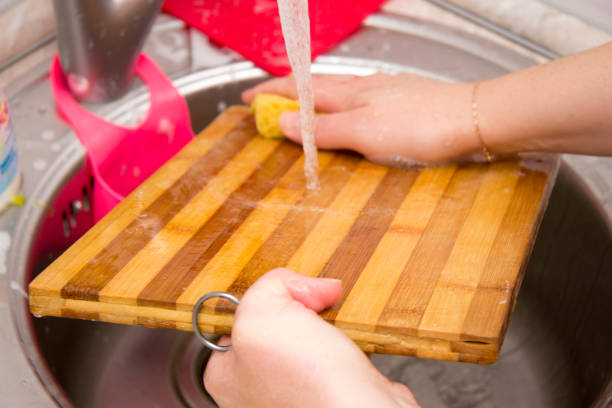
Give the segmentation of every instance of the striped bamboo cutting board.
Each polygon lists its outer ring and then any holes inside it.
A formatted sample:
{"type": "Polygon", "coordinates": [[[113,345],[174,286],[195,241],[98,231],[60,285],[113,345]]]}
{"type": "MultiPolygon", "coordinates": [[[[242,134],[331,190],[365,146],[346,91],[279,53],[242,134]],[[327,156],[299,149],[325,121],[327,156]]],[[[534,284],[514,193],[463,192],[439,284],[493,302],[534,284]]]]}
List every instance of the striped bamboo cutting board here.
{"type": "MultiPolygon", "coordinates": [[[[35,315],[49,315],[191,330],[191,309],[200,296],[211,291],[228,291],[240,297],[250,284],[268,270],[281,265],[307,275],[340,278],[343,282],[343,297],[322,316],[344,331],[365,350],[480,363],[496,361],[537,227],[550,190],[557,161],[547,156],[521,161],[517,159],[490,164],[465,164],[420,170],[403,170],[380,167],[349,153],[319,152],[321,191],[306,192],[301,148],[289,142],[258,138],[248,108],[236,107],[229,109],[30,283],[30,308],[35,315]]],[[[227,303],[210,301],[200,312],[200,327],[206,332],[226,333],[231,330],[232,309],[227,303]]]]}

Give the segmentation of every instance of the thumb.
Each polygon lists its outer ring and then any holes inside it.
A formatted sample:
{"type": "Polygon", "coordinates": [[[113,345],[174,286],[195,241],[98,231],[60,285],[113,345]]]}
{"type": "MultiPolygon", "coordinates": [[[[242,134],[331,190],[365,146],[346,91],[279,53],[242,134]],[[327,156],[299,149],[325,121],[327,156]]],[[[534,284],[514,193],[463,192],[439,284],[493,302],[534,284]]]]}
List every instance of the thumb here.
{"type": "Polygon", "coordinates": [[[340,280],[333,279],[308,277],[294,272],[284,268],[278,268],[267,273],[257,280],[245,294],[242,300],[252,304],[261,304],[270,303],[270,301],[279,301],[292,299],[299,302],[308,308],[316,312],[319,312],[334,304],[340,295],[342,289],[340,280]]]}
{"type": "Polygon", "coordinates": [[[294,273],[294,276],[284,278],[283,281],[289,293],[293,299],[301,303],[306,307],[316,312],[319,312],[333,305],[340,295],[342,287],[341,280],[325,278],[314,278],[294,273]]]}
{"type": "MultiPolygon", "coordinates": [[[[368,144],[365,138],[368,132],[366,117],[360,109],[328,114],[317,114],[315,118],[315,143],[319,148],[326,149],[349,149],[359,152],[363,154],[367,153],[364,149],[368,144]]],[[[297,143],[301,143],[300,114],[295,111],[288,111],[281,114],[279,118],[279,126],[283,134],[288,138],[297,143]]]]}

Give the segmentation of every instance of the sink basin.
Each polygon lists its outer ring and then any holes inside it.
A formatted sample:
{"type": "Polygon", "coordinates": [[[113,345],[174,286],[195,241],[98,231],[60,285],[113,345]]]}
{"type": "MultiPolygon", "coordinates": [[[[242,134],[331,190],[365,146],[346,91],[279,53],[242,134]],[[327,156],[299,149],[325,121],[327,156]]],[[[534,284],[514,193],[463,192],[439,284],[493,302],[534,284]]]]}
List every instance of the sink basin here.
{"type": "MultiPolygon", "coordinates": [[[[395,356],[373,356],[373,362],[390,379],[408,384],[424,407],[561,407],[605,406],[612,396],[609,385],[612,378],[612,326],[609,315],[612,310],[612,219],[589,190],[582,176],[564,161],[546,212],[498,363],[489,367],[395,356]]],[[[207,407],[215,405],[201,385],[202,373],[209,355],[191,333],[59,318],[34,318],[29,314],[26,300],[13,291],[9,301],[20,342],[31,367],[53,400],[60,406],[96,407],[117,406],[207,407]]],[[[530,65],[533,61],[499,46],[435,24],[377,14],[368,20],[364,28],[325,56],[318,58],[312,69],[318,73],[339,73],[368,74],[376,71],[413,72],[451,80],[472,80],[492,77],[530,65]]],[[[92,186],[84,150],[70,131],[65,128],[62,149],[33,189],[16,227],[13,251],[9,266],[13,280],[26,288],[29,281],[93,224],[89,199],[92,186]],[[47,203],[60,210],[50,215],[47,203]]],[[[174,83],[189,103],[194,131],[199,132],[225,107],[239,102],[240,92],[267,77],[265,73],[245,61],[177,76],[174,83]]],[[[119,123],[128,123],[147,108],[147,93],[138,88],[118,102],[102,109],[105,116],[119,123]]],[[[38,80],[21,92],[16,111],[37,106],[41,91],[49,101],[45,80],[38,80]]],[[[16,116],[16,127],[24,126],[25,117],[16,116]]]]}

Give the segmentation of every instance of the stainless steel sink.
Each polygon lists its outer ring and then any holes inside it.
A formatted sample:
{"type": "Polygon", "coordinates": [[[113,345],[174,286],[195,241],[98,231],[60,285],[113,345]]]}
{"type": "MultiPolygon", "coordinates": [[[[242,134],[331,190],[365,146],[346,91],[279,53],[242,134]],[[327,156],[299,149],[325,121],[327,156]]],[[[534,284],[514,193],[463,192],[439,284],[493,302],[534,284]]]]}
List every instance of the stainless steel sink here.
{"type": "MultiPolygon", "coordinates": [[[[577,168],[564,161],[533,253],[499,361],[490,367],[393,356],[373,356],[373,361],[390,379],[408,384],[424,407],[572,407],[603,406],[611,401],[612,354],[612,211],[604,209],[577,168]]],[[[201,376],[208,354],[190,333],[58,318],[34,318],[28,313],[27,300],[16,290],[8,296],[19,342],[33,371],[55,403],[62,406],[95,407],[117,406],[148,407],[215,406],[202,387],[201,376]]],[[[91,180],[84,151],[73,134],[55,118],[43,68],[13,94],[16,131],[24,135],[20,145],[27,167],[40,146],[31,143],[46,143],[40,150],[48,164],[44,175],[24,167],[28,205],[19,211],[16,226],[5,220],[15,232],[9,267],[11,281],[22,288],[92,224],[88,198],[91,180]],[[67,183],[82,185],[77,196],[66,196],[67,183]],[[53,128],[57,136],[52,140],[39,139],[40,132],[53,128]],[[50,202],[59,210],[51,215],[48,210],[50,202]],[[32,120],[32,112],[39,112],[39,122],[32,120]]],[[[313,69],[320,73],[416,72],[450,80],[471,80],[492,77],[533,64],[529,59],[487,41],[431,23],[378,14],[369,19],[363,29],[317,61],[313,69]]],[[[248,62],[239,61],[229,65],[194,72],[188,67],[175,69],[175,83],[188,102],[195,132],[201,130],[225,107],[239,102],[240,91],[264,79],[267,75],[248,62]]],[[[147,94],[139,87],[115,104],[91,108],[119,123],[130,122],[147,108],[147,94]]]]}

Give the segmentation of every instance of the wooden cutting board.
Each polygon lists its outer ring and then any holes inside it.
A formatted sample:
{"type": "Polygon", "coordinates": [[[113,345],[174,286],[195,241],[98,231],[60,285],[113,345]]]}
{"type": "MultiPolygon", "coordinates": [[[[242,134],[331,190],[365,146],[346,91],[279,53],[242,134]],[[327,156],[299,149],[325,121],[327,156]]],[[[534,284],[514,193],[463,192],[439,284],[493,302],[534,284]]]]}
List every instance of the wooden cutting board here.
{"type": "MultiPolygon", "coordinates": [[[[211,291],[228,291],[240,297],[257,278],[274,267],[285,266],[302,274],[343,279],[343,297],[321,316],[344,331],[366,351],[480,363],[496,361],[529,255],[554,177],[558,159],[548,156],[509,160],[489,164],[460,164],[414,171],[380,167],[349,153],[319,152],[321,191],[305,191],[302,148],[288,141],[267,140],[257,136],[252,117],[246,107],[231,107],[29,284],[31,313],[192,331],[191,311],[198,298],[211,291]]],[[[206,332],[230,333],[234,306],[224,301],[209,301],[200,312],[199,326],[206,332]]]]}

